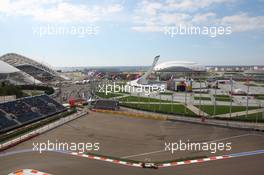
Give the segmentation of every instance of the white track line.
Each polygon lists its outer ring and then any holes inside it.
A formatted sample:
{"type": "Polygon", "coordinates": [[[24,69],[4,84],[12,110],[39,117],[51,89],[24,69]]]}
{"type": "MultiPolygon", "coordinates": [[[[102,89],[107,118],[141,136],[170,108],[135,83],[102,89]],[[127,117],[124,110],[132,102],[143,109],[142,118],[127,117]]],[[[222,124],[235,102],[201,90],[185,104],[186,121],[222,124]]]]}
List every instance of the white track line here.
{"type": "Polygon", "coordinates": [[[255,134],[243,134],[241,135],[233,136],[220,139],[209,141],[204,143],[206,143],[217,142],[231,139],[243,137],[253,135],[255,134]]]}
{"type": "Polygon", "coordinates": [[[158,153],[163,152],[165,152],[165,150],[158,150],[160,151],[155,151],[144,153],[138,154],[127,156],[122,157],[120,158],[125,158],[136,157],[146,155],[158,153]]]}

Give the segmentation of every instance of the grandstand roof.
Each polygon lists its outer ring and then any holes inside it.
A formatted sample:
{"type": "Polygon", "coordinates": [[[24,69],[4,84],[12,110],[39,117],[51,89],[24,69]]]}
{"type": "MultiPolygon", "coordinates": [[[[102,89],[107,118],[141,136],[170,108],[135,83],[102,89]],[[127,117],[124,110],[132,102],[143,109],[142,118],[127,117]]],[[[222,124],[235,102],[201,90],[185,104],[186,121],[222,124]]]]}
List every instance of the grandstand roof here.
{"type": "Polygon", "coordinates": [[[155,66],[154,69],[154,71],[169,72],[196,72],[205,71],[205,67],[198,64],[194,62],[178,61],[170,61],[168,62],[164,62],[155,66]]]}
{"type": "Polygon", "coordinates": [[[3,74],[7,74],[17,72],[19,72],[19,69],[16,68],[0,60],[0,73],[3,74]]]}
{"type": "Polygon", "coordinates": [[[0,61],[1,60],[13,66],[18,68],[18,70],[20,66],[30,66],[34,67],[51,75],[51,76],[58,77],[64,79],[66,78],[64,77],[62,77],[55,71],[49,66],[45,64],[43,64],[31,59],[15,53],[9,53],[0,57],[0,61]]]}
{"type": "Polygon", "coordinates": [[[5,62],[0,60],[0,74],[5,76],[0,78],[1,79],[8,80],[10,82],[18,85],[23,84],[40,84],[41,82],[30,75],[5,62]]]}

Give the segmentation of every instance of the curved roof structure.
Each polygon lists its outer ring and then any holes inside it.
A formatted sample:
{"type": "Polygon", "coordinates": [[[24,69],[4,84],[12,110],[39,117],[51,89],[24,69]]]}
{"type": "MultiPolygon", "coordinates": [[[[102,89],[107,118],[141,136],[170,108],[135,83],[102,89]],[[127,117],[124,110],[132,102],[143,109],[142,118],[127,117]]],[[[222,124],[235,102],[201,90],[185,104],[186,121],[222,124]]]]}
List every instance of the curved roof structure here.
{"type": "Polygon", "coordinates": [[[10,82],[18,85],[23,84],[40,84],[41,82],[30,75],[5,62],[0,60],[0,75],[1,75],[0,79],[7,80],[10,82]]]}
{"type": "Polygon", "coordinates": [[[165,72],[201,72],[206,71],[205,67],[198,64],[194,62],[178,61],[171,61],[167,62],[164,62],[155,66],[154,69],[154,71],[165,72]]]}
{"type": "Polygon", "coordinates": [[[9,74],[10,73],[19,72],[20,70],[8,64],[7,63],[0,60],[0,74],[9,74]]]}
{"type": "MultiPolygon", "coordinates": [[[[19,69],[21,68],[22,69],[25,67],[30,66],[35,69],[39,69],[37,70],[42,71],[45,73],[51,75],[49,76],[58,77],[64,79],[64,77],[61,77],[58,73],[48,66],[31,59],[18,54],[13,53],[9,53],[0,57],[0,61],[1,60],[19,69]]],[[[34,76],[33,74],[32,76],[34,76]]]]}

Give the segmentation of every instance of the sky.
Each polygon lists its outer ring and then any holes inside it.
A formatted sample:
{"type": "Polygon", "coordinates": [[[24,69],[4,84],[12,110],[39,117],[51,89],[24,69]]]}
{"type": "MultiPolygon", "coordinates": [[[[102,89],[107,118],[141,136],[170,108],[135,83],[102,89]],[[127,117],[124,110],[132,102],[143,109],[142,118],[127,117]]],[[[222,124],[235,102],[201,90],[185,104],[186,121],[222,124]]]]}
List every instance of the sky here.
{"type": "Polygon", "coordinates": [[[264,65],[264,0],[92,0],[0,0],[0,55],[12,52],[20,54],[55,67],[94,66],[136,66],[151,65],[154,57],[160,55],[159,62],[172,61],[192,61],[204,65],[264,65]],[[201,31],[207,29],[207,33],[179,33],[179,26],[186,27],[197,27],[201,31]],[[217,34],[208,33],[208,29],[217,29],[217,34]]]}

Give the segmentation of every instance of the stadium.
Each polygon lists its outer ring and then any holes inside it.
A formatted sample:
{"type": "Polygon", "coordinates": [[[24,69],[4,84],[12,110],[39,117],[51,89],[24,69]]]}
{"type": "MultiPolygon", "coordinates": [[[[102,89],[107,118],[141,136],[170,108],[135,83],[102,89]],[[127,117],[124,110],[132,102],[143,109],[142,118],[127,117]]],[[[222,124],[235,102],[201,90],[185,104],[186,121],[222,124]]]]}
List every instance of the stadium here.
{"type": "Polygon", "coordinates": [[[66,79],[66,78],[62,76],[57,72],[48,66],[31,59],[18,54],[12,53],[7,53],[9,54],[2,55],[0,58],[1,61],[6,63],[10,65],[11,66],[16,68],[22,72],[26,75],[26,74],[31,76],[38,80],[37,84],[40,81],[46,81],[66,79]]]}
{"type": "MultiPolygon", "coordinates": [[[[181,62],[177,61],[158,63],[160,56],[155,57],[153,63],[144,70],[140,76],[131,81],[130,78],[125,77],[121,78],[102,76],[107,75],[94,68],[92,76],[85,71],[81,72],[72,71],[59,73],[52,68],[27,57],[13,53],[0,56],[1,80],[0,95],[4,100],[0,102],[0,174],[6,175],[25,174],[29,175],[38,174],[54,175],[65,174],[142,174],[225,174],[231,171],[234,174],[243,174],[246,166],[247,172],[262,173],[264,134],[263,100],[264,88],[260,86],[250,86],[244,82],[212,79],[205,67],[193,62],[181,62]],[[164,85],[165,91],[161,92],[159,88],[152,90],[147,94],[143,91],[128,91],[122,86],[150,87],[156,85],[164,85]],[[246,93],[234,95],[237,89],[243,89],[246,93]],[[104,84],[108,93],[100,90],[104,84]],[[169,80],[163,80],[162,76],[170,76],[169,80]],[[202,148],[196,145],[207,145],[207,149],[202,148]],[[77,84],[75,78],[77,74],[80,79],[77,84]],[[191,89],[189,83],[187,79],[191,79],[191,89]],[[7,98],[11,95],[15,98],[7,98]]],[[[137,74],[138,69],[132,73],[137,74]]],[[[123,74],[127,70],[118,73],[123,74]]]]}
{"type": "Polygon", "coordinates": [[[41,82],[30,75],[20,70],[15,67],[12,66],[7,63],[0,60],[0,66],[1,70],[0,74],[1,78],[1,81],[5,80],[6,81],[10,81],[11,83],[18,84],[32,84],[37,83],[35,84],[40,84],[41,82]]]}

